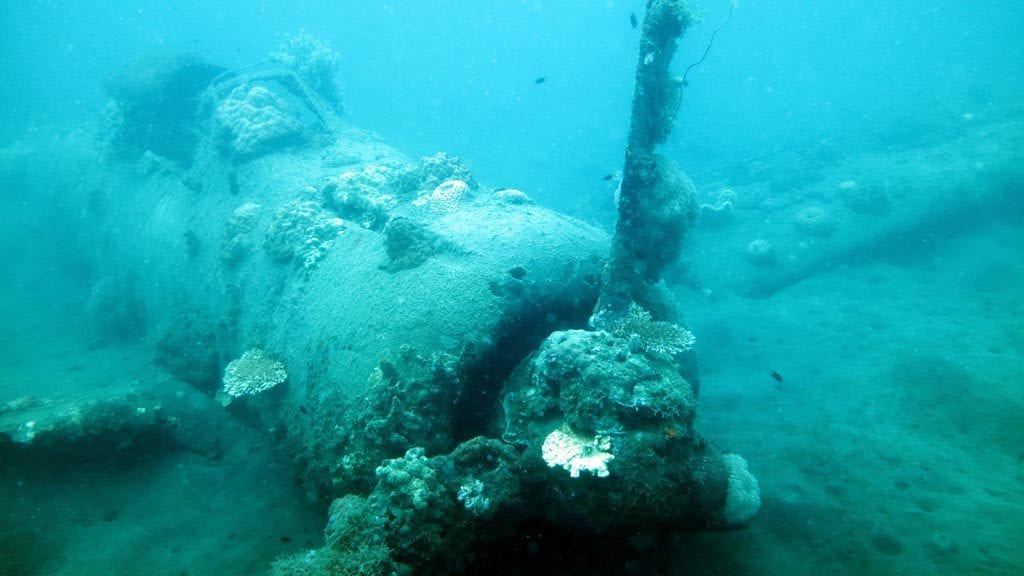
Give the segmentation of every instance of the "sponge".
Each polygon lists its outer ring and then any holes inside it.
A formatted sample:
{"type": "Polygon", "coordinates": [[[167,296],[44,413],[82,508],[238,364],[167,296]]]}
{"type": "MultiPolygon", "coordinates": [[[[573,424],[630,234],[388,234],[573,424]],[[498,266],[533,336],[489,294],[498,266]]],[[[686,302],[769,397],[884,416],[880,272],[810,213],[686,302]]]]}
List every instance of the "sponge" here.
{"type": "Polygon", "coordinates": [[[743,525],[757,513],[761,505],[759,484],[756,478],[750,473],[746,460],[738,454],[724,454],[723,459],[729,474],[725,506],[723,512],[724,519],[727,524],[733,526],[743,525]]]}

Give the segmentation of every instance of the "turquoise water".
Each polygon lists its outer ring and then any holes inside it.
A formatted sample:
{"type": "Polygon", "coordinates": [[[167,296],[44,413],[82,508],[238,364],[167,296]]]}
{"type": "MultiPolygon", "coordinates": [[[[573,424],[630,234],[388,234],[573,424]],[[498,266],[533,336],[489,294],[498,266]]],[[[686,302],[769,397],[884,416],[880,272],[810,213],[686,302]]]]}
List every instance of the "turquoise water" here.
{"type": "MultiPolygon", "coordinates": [[[[328,314],[279,330],[312,287],[340,283],[322,278],[342,253],[354,259],[373,241],[374,221],[346,230],[353,242],[301,253],[319,267],[260,265],[261,240],[235,269],[223,251],[227,216],[257,189],[267,225],[285,199],[249,183],[273,181],[282,196],[312,186],[350,164],[325,138],[283,145],[228,162],[203,132],[150,132],[144,144],[110,149],[111,88],[150,59],[188,52],[219,70],[246,70],[303,30],[338,54],[343,119],[414,159],[444,151],[459,158],[483,187],[521,189],[537,204],[611,232],[640,39],[629,15],[643,16],[643,2],[389,2],[332,3],[3,3],[0,7],[0,208],[5,272],[0,287],[0,574],[269,574],[272,561],[322,546],[331,490],[315,485],[317,457],[301,452],[290,430],[261,418],[265,407],[226,409],[216,393],[224,365],[257,339],[282,357],[295,379],[349,372],[357,387],[391,342],[360,350],[361,323],[328,314]],[[167,326],[184,327],[192,346],[170,338],[167,326]],[[34,441],[34,431],[53,425],[54,440],[34,441]],[[218,311],[205,332],[204,307],[218,311]]],[[[702,63],[690,69],[673,133],[660,150],[691,175],[701,211],[665,281],[695,339],[701,375],[698,430],[726,449],[743,455],[760,482],[762,510],[740,530],[635,535],[605,567],[609,574],[1024,574],[1024,282],[1024,171],[1022,4],[873,1],[847,5],[745,0],[693,3],[700,20],[687,31],[672,66],[679,75],[707,49],[713,31],[728,18],[702,63]]],[[[584,546],[557,541],[505,559],[506,572],[528,571],[534,553],[563,573],[594,573],[584,546]]],[[[306,438],[324,439],[317,423],[329,392],[279,400],[306,438]]],[[[394,154],[368,137],[347,136],[359,162],[385,164],[394,154]]],[[[469,260],[490,245],[444,219],[472,248],[432,257],[469,260]]],[[[464,334],[427,329],[423,339],[446,351],[464,334]]],[[[522,250],[551,251],[554,239],[522,238],[522,250]]],[[[476,374],[483,396],[502,387],[491,374],[476,374]]],[[[189,98],[157,109],[192,118],[189,98]]],[[[488,433],[487,415],[473,414],[466,429],[488,433]]],[[[458,274],[476,273],[457,267],[445,289],[459,291],[458,274]]]]}

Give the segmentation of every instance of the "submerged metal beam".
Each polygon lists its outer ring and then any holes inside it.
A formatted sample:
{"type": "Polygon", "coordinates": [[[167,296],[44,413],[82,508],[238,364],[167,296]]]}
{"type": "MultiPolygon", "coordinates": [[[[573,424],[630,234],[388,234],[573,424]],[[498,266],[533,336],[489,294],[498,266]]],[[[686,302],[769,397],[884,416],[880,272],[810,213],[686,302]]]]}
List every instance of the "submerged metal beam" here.
{"type": "Polygon", "coordinates": [[[611,258],[605,270],[601,295],[596,312],[619,316],[627,311],[632,301],[651,308],[649,289],[660,277],[662,269],[678,255],[679,241],[692,221],[692,186],[684,175],[667,160],[654,155],[655,148],[669,136],[680,103],[682,80],[670,75],[669,68],[679,38],[692,20],[688,5],[684,0],[648,0],[643,23],[636,72],[629,133],[621,185],[617,197],[618,213],[611,258]]]}

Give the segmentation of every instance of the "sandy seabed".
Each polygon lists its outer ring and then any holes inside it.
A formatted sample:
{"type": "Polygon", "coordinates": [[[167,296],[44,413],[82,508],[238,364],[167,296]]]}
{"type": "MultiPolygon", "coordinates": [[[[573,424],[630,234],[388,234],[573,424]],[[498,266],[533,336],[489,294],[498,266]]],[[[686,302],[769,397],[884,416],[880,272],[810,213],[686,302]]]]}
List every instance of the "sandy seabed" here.
{"type": "Polygon", "coordinates": [[[678,574],[1024,574],[1024,379],[1024,267],[1015,247],[1024,245],[1024,229],[996,226],[941,244],[903,251],[899,261],[875,261],[859,267],[843,267],[793,286],[765,300],[684,296],[699,344],[703,373],[701,426],[708,435],[747,457],[761,484],[763,509],[745,531],[679,536],[678,574]],[[781,383],[770,377],[773,370],[784,377],[781,383]]]}
{"type": "MultiPolygon", "coordinates": [[[[679,295],[697,339],[703,373],[701,428],[711,438],[746,457],[761,482],[763,509],[748,528],[737,531],[677,535],[673,574],[791,575],[796,574],[1024,574],[1024,347],[1024,266],[1015,247],[1024,245],[1023,229],[996,225],[947,242],[904,252],[901,259],[837,268],[761,300],[681,291],[679,295]]],[[[28,458],[0,462],[0,575],[218,575],[266,573],[273,558],[318,545],[325,519],[322,509],[307,502],[269,435],[226,416],[208,425],[218,440],[202,451],[144,451],[129,458],[42,466],[28,458]]],[[[6,284],[1,313],[7,330],[0,338],[0,401],[22,396],[76,394],[150,381],[181,387],[182,394],[200,394],[172,381],[149,361],[153,355],[146,344],[89,347],[80,318],[68,312],[82,303],[61,298],[58,283],[43,291],[26,278],[6,284]]]]}

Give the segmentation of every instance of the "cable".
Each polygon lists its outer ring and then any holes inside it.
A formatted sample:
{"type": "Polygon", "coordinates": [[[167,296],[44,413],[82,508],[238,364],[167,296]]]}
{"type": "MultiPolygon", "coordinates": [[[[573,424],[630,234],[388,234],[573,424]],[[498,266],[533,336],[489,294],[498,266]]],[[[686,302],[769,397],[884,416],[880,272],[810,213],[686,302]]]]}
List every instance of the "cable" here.
{"type": "Polygon", "coordinates": [[[708,44],[700,60],[690,65],[683,73],[681,86],[683,87],[687,86],[686,77],[691,69],[703,63],[709,53],[716,35],[720,31],[726,26],[731,19],[736,2],[735,0],[730,0],[730,5],[727,17],[713,32],[711,36],[708,44]]]}

